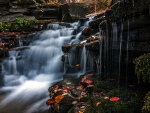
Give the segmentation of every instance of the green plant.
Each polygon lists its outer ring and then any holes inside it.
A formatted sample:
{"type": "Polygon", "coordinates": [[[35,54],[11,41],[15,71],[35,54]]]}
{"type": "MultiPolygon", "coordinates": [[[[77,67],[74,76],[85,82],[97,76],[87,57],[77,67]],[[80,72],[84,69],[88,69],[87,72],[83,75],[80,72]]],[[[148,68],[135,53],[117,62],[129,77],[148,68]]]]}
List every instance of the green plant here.
{"type": "Polygon", "coordinates": [[[11,24],[10,22],[6,22],[2,24],[2,30],[5,31],[9,31],[9,26],[10,28],[11,24]]]}
{"type": "Polygon", "coordinates": [[[144,82],[147,82],[147,80],[150,84],[150,54],[148,53],[149,54],[144,54],[134,59],[133,62],[135,65],[135,74],[137,75],[138,81],[139,82],[141,78],[144,82]]]}
{"type": "Polygon", "coordinates": [[[0,22],[0,30],[4,29],[3,28],[3,24],[4,23],[0,22]]]}
{"type": "Polygon", "coordinates": [[[150,92],[148,92],[145,97],[144,100],[144,106],[142,108],[142,112],[145,113],[150,113],[150,92]]]}
{"type": "Polygon", "coordinates": [[[16,20],[12,22],[0,22],[0,31],[15,31],[19,30],[24,27],[25,27],[38,23],[38,20],[34,19],[28,19],[20,17],[19,17],[17,18],[16,19],[16,20]]]}
{"type": "Polygon", "coordinates": [[[23,18],[19,17],[18,17],[15,21],[15,23],[19,24],[22,28],[23,26],[24,21],[23,18]]]}

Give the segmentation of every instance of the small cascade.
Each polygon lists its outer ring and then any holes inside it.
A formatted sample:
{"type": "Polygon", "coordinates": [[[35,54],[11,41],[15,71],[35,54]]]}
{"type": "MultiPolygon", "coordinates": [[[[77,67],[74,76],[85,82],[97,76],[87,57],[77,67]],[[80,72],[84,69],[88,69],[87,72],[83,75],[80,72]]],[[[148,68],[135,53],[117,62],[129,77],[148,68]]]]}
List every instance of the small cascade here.
{"type": "Polygon", "coordinates": [[[112,38],[111,43],[112,41],[111,49],[112,47],[111,53],[111,57],[112,61],[111,62],[112,66],[111,71],[113,74],[117,75],[118,71],[117,58],[118,60],[118,28],[116,23],[114,21],[112,24],[112,38]]]}
{"type": "Polygon", "coordinates": [[[100,28],[99,39],[99,48],[100,52],[99,57],[99,62],[100,63],[99,66],[100,64],[99,68],[100,66],[99,73],[100,74],[102,74],[102,53],[103,41],[102,32],[100,28]]]}
{"type": "Polygon", "coordinates": [[[108,34],[107,21],[104,21],[104,22],[106,25],[106,30],[103,34],[104,39],[103,37],[104,41],[104,76],[108,76],[108,72],[110,72],[108,70],[109,66],[108,68],[109,58],[109,47],[108,38],[108,34]]]}
{"type": "Polygon", "coordinates": [[[99,24],[100,29],[99,33],[100,31],[99,42],[100,47],[99,45],[100,49],[100,58],[99,56],[100,60],[100,69],[101,67],[100,72],[101,74],[102,72],[104,76],[108,76],[110,71],[109,72],[110,68],[110,55],[109,51],[110,47],[108,33],[107,21],[105,20],[103,21],[99,24]],[[101,27],[102,25],[105,26],[105,30],[102,30],[101,27]],[[103,72],[102,71],[103,69],[103,72]]]}
{"type": "Polygon", "coordinates": [[[86,66],[87,64],[87,70],[89,71],[93,71],[94,69],[93,70],[94,66],[94,62],[92,54],[88,51],[87,52],[87,61],[86,66]]]}
{"type": "Polygon", "coordinates": [[[9,56],[10,56],[8,60],[4,60],[3,63],[4,68],[3,72],[4,71],[4,69],[6,74],[11,74],[9,73],[16,75],[18,75],[19,74],[17,68],[17,63],[16,59],[19,55],[20,52],[18,51],[9,51],[9,56]]]}
{"type": "Polygon", "coordinates": [[[19,47],[23,46],[23,42],[21,40],[19,36],[19,47]]]}
{"type": "Polygon", "coordinates": [[[129,49],[129,36],[130,38],[129,30],[129,26],[130,28],[129,23],[130,23],[128,18],[128,29],[127,33],[128,31],[127,36],[126,50],[126,87],[127,87],[128,73],[128,69],[129,55],[129,51],[128,53],[129,49]]]}
{"type": "Polygon", "coordinates": [[[118,68],[119,66],[118,73],[118,90],[120,87],[120,77],[121,75],[120,76],[121,72],[120,74],[121,68],[120,69],[121,65],[120,67],[121,63],[122,47],[122,37],[123,29],[123,25],[121,21],[120,30],[119,43],[119,57],[118,61],[119,59],[118,64],[118,68]]]}
{"type": "Polygon", "coordinates": [[[70,53],[68,53],[68,58],[70,67],[74,67],[75,66],[77,61],[76,60],[76,48],[74,47],[72,47],[70,51],[70,53]]]}
{"type": "Polygon", "coordinates": [[[56,30],[66,28],[65,26],[61,26],[57,23],[51,23],[47,25],[47,29],[56,30]]]}
{"type": "Polygon", "coordinates": [[[64,74],[68,71],[68,67],[69,63],[68,54],[64,54],[66,55],[63,55],[64,59],[64,65],[63,63],[64,69],[64,74]]]}
{"type": "Polygon", "coordinates": [[[70,43],[70,44],[75,43],[79,41],[81,37],[81,32],[79,32],[75,37],[70,43]]]}
{"type": "Polygon", "coordinates": [[[16,63],[17,65],[16,61],[16,57],[15,56],[11,56],[10,59],[9,63],[8,64],[8,72],[10,72],[10,73],[18,75],[17,68],[17,67],[16,63]]]}
{"type": "Polygon", "coordinates": [[[85,74],[86,72],[86,65],[87,57],[86,52],[85,43],[83,46],[83,50],[82,51],[80,65],[81,63],[81,73],[85,74]]]}

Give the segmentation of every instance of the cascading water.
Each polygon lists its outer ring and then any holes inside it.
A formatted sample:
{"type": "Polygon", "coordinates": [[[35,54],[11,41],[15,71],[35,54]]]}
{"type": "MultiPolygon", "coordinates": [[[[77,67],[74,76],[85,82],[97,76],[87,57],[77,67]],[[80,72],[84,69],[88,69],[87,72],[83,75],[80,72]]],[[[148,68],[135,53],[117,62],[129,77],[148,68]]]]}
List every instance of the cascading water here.
{"type": "Polygon", "coordinates": [[[118,64],[118,68],[119,66],[118,73],[118,90],[120,87],[120,73],[121,75],[120,71],[121,57],[122,53],[121,55],[122,49],[122,36],[123,30],[123,26],[122,21],[120,27],[120,31],[119,44],[119,57],[118,61],[119,59],[118,64]]]}
{"type": "Polygon", "coordinates": [[[87,58],[86,58],[87,60],[86,65],[87,63],[87,70],[92,71],[94,70],[94,65],[93,56],[91,55],[92,53],[91,54],[88,50],[87,53],[87,58]]]}
{"type": "Polygon", "coordinates": [[[39,33],[32,38],[35,39],[29,47],[25,49],[13,49],[10,53],[10,57],[2,62],[3,68],[2,73],[3,71],[4,77],[4,87],[1,88],[0,91],[7,91],[7,90],[11,91],[11,92],[4,96],[0,103],[0,110],[1,112],[14,113],[28,113],[37,112],[41,113],[47,112],[48,107],[45,103],[48,98],[49,98],[48,91],[48,87],[55,83],[55,82],[59,81],[63,79],[63,65],[61,61],[62,52],[61,47],[63,45],[70,42],[72,35],[72,34],[74,30],[72,29],[61,27],[60,26],[55,24],[55,25],[51,24],[49,28],[50,28],[50,30],[46,30],[39,33]]]}
{"type": "Polygon", "coordinates": [[[107,21],[105,20],[103,21],[99,24],[100,29],[99,30],[99,43],[100,57],[99,55],[100,62],[99,60],[100,63],[100,71],[99,71],[101,75],[102,71],[103,70],[103,72],[104,76],[108,76],[110,65],[110,55],[109,51],[110,47],[108,34],[108,30],[107,21]],[[105,30],[103,30],[101,29],[101,25],[104,25],[106,27],[105,30]],[[101,69],[102,68],[103,66],[103,69],[101,69]]]}
{"type": "Polygon", "coordinates": [[[100,49],[99,58],[99,66],[100,64],[99,69],[99,74],[102,74],[102,49],[103,39],[102,35],[103,37],[102,31],[103,30],[99,29],[99,51],[100,49]]]}
{"type": "Polygon", "coordinates": [[[117,85],[119,90],[120,84],[120,72],[121,74],[120,69],[121,60],[122,44],[122,38],[123,26],[121,20],[120,23],[112,22],[111,36],[110,41],[108,35],[107,21],[102,21],[99,26],[100,28],[100,32],[99,30],[100,34],[99,38],[100,56],[99,55],[100,62],[100,74],[102,73],[105,75],[103,76],[109,75],[110,78],[114,78],[117,79],[118,83],[117,85]],[[102,24],[104,26],[106,26],[105,29],[102,30],[101,28],[102,24]]]}
{"type": "Polygon", "coordinates": [[[129,23],[130,23],[128,19],[128,31],[127,40],[126,49],[127,53],[125,54],[127,54],[126,59],[126,88],[127,86],[127,82],[128,78],[127,74],[128,76],[128,68],[129,56],[129,51],[128,53],[129,49],[129,36],[130,38],[129,30],[129,26],[130,28],[129,23]]]}
{"type": "Polygon", "coordinates": [[[82,75],[86,73],[86,64],[87,60],[86,60],[87,58],[86,49],[85,45],[86,47],[86,40],[82,39],[82,31],[86,26],[87,28],[88,24],[92,19],[93,18],[89,18],[89,20],[84,23],[83,26],[79,27],[78,29],[79,33],[74,37],[76,38],[73,38],[69,44],[70,45],[72,45],[70,50],[67,52],[68,53],[64,55],[65,60],[64,61],[64,65],[65,63],[64,67],[65,73],[64,72],[65,77],[68,77],[68,73],[70,77],[71,74],[71,77],[80,77],[78,76],[82,75]],[[84,41],[79,41],[82,40],[84,41]]]}
{"type": "Polygon", "coordinates": [[[117,51],[118,47],[118,31],[117,27],[118,29],[117,24],[118,23],[114,22],[112,24],[112,41],[111,39],[112,43],[112,47],[111,45],[112,49],[112,54],[111,52],[112,59],[111,57],[112,61],[111,63],[112,65],[112,70],[111,68],[112,72],[112,74],[113,72],[116,76],[118,72],[118,66],[116,61],[117,61],[118,57],[117,53],[118,55],[118,49],[117,51]]]}
{"type": "Polygon", "coordinates": [[[19,47],[23,46],[23,42],[21,40],[19,36],[19,47]]]}
{"type": "Polygon", "coordinates": [[[81,73],[84,74],[86,73],[86,58],[87,60],[86,51],[85,45],[84,43],[83,48],[81,58],[80,64],[84,65],[82,67],[81,73]]]}

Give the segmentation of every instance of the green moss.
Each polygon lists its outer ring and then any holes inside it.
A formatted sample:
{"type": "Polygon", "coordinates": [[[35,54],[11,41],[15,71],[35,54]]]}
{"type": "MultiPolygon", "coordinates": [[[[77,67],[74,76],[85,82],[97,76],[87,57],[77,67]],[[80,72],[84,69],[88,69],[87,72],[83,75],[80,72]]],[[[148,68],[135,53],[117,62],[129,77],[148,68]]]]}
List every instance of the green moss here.
{"type": "Polygon", "coordinates": [[[144,81],[145,82],[149,82],[150,84],[150,54],[148,53],[149,54],[144,54],[134,59],[133,62],[135,65],[135,74],[136,74],[139,81],[138,81],[139,83],[140,79],[144,81]]]}
{"type": "Polygon", "coordinates": [[[109,112],[114,113],[126,113],[128,110],[128,113],[138,113],[142,112],[140,110],[142,106],[143,103],[141,98],[140,98],[136,96],[135,95],[134,91],[129,90],[125,88],[120,88],[119,90],[117,89],[113,89],[109,91],[106,95],[111,98],[111,97],[116,96],[120,98],[120,100],[116,102],[113,102],[108,99],[107,100],[103,98],[100,98],[90,97],[88,101],[87,102],[89,106],[87,108],[85,112],[86,113],[108,113],[106,112],[111,113],[109,112]],[[96,105],[99,101],[100,103],[97,107],[96,105]]]}
{"type": "Polygon", "coordinates": [[[142,113],[149,113],[150,111],[150,92],[148,92],[145,97],[144,100],[144,104],[142,108],[142,113]]]}

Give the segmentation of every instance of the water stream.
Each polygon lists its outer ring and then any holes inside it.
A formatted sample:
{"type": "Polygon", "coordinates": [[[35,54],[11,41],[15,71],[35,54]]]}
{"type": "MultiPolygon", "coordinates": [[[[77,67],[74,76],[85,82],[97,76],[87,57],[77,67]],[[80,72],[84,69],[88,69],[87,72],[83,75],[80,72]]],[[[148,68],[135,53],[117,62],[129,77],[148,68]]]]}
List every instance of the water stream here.
{"type": "MultiPolygon", "coordinates": [[[[71,24],[71,28],[62,27],[56,23],[52,24],[49,24],[46,30],[38,32],[33,38],[34,40],[32,42],[29,47],[23,47],[26,49],[19,49],[19,48],[11,50],[9,53],[9,58],[5,59],[2,63],[3,68],[2,72],[4,76],[4,85],[0,90],[0,92],[5,92],[5,95],[1,98],[0,105],[0,112],[15,113],[43,113],[47,113],[48,108],[49,108],[45,103],[49,96],[48,88],[55,83],[59,81],[63,80],[64,69],[63,68],[63,64],[61,60],[61,57],[63,53],[61,49],[62,46],[66,44],[71,42],[74,30],[78,27],[78,23],[75,23],[71,24]]],[[[81,30],[76,36],[73,41],[78,41],[81,34],[81,30]]],[[[69,59],[70,61],[72,60],[71,55],[69,59]]],[[[85,68],[83,68],[84,72],[85,68]]],[[[82,29],[84,28],[79,28],[82,29]]],[[[66,61],[67,63],[67,58],[66,61]]]]}

